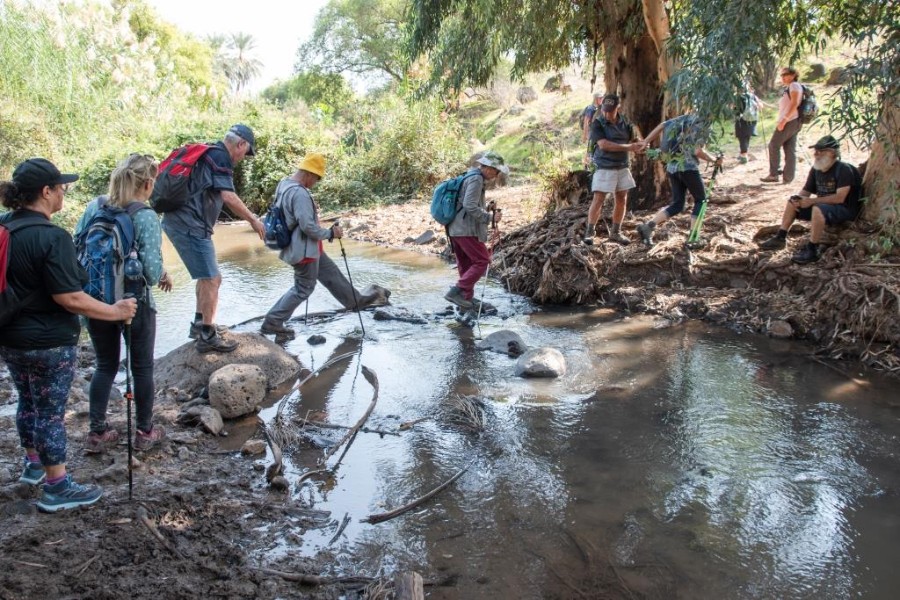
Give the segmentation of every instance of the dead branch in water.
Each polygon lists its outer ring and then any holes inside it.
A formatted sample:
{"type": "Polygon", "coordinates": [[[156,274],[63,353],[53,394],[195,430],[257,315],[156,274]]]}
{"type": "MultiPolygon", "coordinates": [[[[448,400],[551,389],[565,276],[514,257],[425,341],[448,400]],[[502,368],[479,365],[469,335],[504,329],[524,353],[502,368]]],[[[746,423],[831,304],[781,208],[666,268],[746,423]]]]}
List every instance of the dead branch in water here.
{"type": "MultiPolygon", "coordinates": [[[[329,423],[301,418],[296,420],[296,422],[303,426],[308,425],[325,429],[344,430],[351,429],[351,426],[329,423]]],[[[397,431],[391,431],[366,427],[361,427],[358,431],[365,433],[373,433],[381,435],[401,436],[397,431]]]]}
{"type": "Polygon", "coordinates": [[[361,369],[365,378],[374,388],[373,397],[365,413],[355,425],[349,429],[349,430],[341,440],[329,450],[321,460],[319,464],[324,464],[344,443],[356,436],[357,434],[371,414],[377,402],[379,389],[378,379],[374,371],[364,366],[361,369]]]}
{"type": "Polygon", "coordinates": [[[429,500],[451,485],[469,469],[474,462],[474,460],[449,479],[424,495],[394,510],[383,513],[372,514],[362,520],[362,522],[374,524],[390,520],[407,512],[429,500]]]}

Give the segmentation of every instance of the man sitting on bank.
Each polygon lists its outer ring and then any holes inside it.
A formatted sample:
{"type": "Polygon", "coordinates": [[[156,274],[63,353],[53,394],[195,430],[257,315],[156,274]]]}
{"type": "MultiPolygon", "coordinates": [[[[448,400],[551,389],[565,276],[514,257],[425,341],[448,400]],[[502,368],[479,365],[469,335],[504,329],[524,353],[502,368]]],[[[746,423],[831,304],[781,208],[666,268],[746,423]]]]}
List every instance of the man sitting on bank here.
{"type": "Polygon", "coordinates": [[[816,261],[820,256],[819,245],[826,225],[833,225],[854,220],[859,212],[860,204],[861,176],[856,166],[840,161],[840,144],[832,135],[826,135],[809,148],[814,148],[814,161],[803,189],[789,198],[785,207],[780,228],[776,235],[760,243],[759,248],[766,250],[777,250],[785,247],[788,230],[795,219],[811,222],[809,242],[798,252],[792,256],[792,261],[798,264],[804,264],[816,261]]]}

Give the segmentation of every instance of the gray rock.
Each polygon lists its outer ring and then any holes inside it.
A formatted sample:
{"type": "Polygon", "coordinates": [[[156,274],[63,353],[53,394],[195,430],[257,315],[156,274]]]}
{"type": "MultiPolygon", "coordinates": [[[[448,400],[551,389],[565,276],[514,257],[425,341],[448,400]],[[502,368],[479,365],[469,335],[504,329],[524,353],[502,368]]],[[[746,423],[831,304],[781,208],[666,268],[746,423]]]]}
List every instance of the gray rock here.
{"type": "Polygon", "coordinates": [[[375,309],[373,315],[373,319],[379,321],[398,321],[416,324],[426,324],[428,321],[421,316],[412,312],[405,308],[395,307],[383,307],[375,309]]]}
{"type": "Polygon", "coordinates": [[[835,67],[837,68],[832,69],[826,82],[826,85],[832,86],[844,84],[849,79],[844,68],[840,67],[835,67]]]}
{"type": "Polygon", "coordinates": [[[422,245],[430,243],[435,239],[435,235],[434,230],[428,229],[415,239],[412,243],[418,245],[422,245]]]}
{"type": "Polygon", "coordinates": [[[804,79],[807,80],[818,80],[824,78],[827,72],[825,64],[819,63],[814,63],[810,65],[810,68],[804,79]]]}
{"type": "Polygon", "coordinates": [[[476,343],[476,347],[481,350],[488,350],[503,354],[508,354],[511,342],[518,346],[519,350],[526,351],[528,347],[520,336],[515,332],[508,330],[501,330],[487,335],[484,339],[476,343]]]}
{"type": "Polygon", "coordinates": [[[18,477],[18,473],[14,476],[8,468],[4,467],[0,467],[0,482],[4,483],[13,481],[13,479],[18,477]]]}
{"type": "Polygon", "coordinates": [[[519,358],[516,363],[515,372],[516,376],[525,377],[556,378],[565,374],[566,370],[566,364],[565,359],[561,352],[553,348],[545,347],[543,348],[536,348],[528,351],[519,358]]]}
{"type": "Polygon", "coordinates": [[[224,419],[236,418],[255,411],[257,405],[264,399],[267,388],[267,377],[260,367],[252,364],[231,364],[223,367],[216,371],[210,376],[209,383],[210,406],[218,411],[224,419]]]}
{"type": "Polygon", "coordinates": [[[517,100],[522,104],[526,104],[537,100],[538,98],[537,94],[533,88],[526,86],[520,88],[517,92],[517,100]]]}
{"type": "Polygon", "coordinates": [[[364,288],[359,294],[358,300],[360,309],[376,306],[390,305],[389,299],[391,294],[390,290],[374,283],[364,288]]]}
{"type": "Polygon", "coordinates": [[[154,372],[154,380],[157,390],[173,387],[186,391],[190,396],[196,396],[207,383],[211,374],[224,366],[231,364],[255,364],[267,375],[267,388],[273,388],[293,377],[299,372],[300,366],[296,359],[281,347],[258,333],[228,333],[227,336],[238,341],[239,345],[232,353],[219,353],[213,352],[201,354],[196,351],[194,342],[188,342],[156,361],[154,372]]]}
{"type": "Polygon", "coordinates": [[[311,345],[317,345],[324,344],[327,340],[324,336],[317,334],[311,336],[307,339],[307,343],[311,345]]]}
{"type": "Polygon", "coordinates": [[[508,109],[508,114],[512,116],[517,116],[523,113],[524,113],[525,109],[523,106],[519,105],[514,105],[508,109]]]}
{"type": "Polygon", "coordinates": [[[241,449],[241,453],[245,455],[258,455],[266,453],[266,443],[264,440],[256,439],[246,440],[241,449]]]}
{"type": "Polygon", "coordinates": [[[275,476],[270,483],[271,489],[278,491],[285,491],[289,489],[289,484],[286,478],[282,476],[275,476]]]}
{"type": "Polygon", "coordinates": [[[177,453],[178,459],[184,462],[189,461],[194,457],[194,453],[190,451],[187,447],[181,446],[177,453]]]}
{"type": "Polygon", "coordinates": [[[209,406],[197,406],[191,408],[180,416],[179,420],[185,423],[192,423],[200,425],[204,430],[216,437],[224,428],[224,424],[220,413],[215,409],[209,406]]]}

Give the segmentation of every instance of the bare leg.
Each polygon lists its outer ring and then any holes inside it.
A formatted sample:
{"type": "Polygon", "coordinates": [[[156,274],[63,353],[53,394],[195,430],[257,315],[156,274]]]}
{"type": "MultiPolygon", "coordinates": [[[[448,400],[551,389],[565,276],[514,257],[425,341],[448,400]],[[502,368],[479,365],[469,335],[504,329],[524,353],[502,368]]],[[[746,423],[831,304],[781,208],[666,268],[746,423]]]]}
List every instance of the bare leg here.
{"type": "Polygon", "coordinates": [[[214,277],[205,279],[198,279],[196,283],[197,303],[197,312],[202,314],[204,325],[210,325],[214,324],[217,310],[219,289],[221,284],[221,274],[214,277]]]}
{"type": "MultiPolygon", "coordinates": [[[[789,230],[796,217],[797,211],[797,207],[788,200],[784,211],[781,225],[781,229],[785,231],[789,230]]],[[[821,216],[821,212],[814,209],[813,214],[814,218],[817,211],[821,216]]]]}
{"type": "Polygon", "coordinates": [[[817,205],[812,210],[810,241],[815,244],[818,244],[821,240],[826,224],[824,215],[817,205]]]}
{"type": "Polygon", "coordinates": [[[623,222],[626,210],[627,198],[627,191],[615,191],[615,202],[612,220],[613,224],[620,224],[623,222]]]}
{"type": "Polygon", "coordinates": [[[599,219],[602,207],[606,194],[605,192],[594,192],[592,201],[588,213],[588,225],[595,226],[599,219]]]}

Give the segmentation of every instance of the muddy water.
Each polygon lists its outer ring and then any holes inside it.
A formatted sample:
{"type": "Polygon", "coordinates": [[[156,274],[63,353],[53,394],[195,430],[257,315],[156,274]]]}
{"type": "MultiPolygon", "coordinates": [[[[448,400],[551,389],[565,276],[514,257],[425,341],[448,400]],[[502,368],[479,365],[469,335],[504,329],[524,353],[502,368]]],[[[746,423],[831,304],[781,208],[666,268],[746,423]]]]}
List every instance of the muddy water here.
{"type": "MultiPolygon", "coordinates": [[[[527,302],[489,284],[485,296],[501,313],[483,320],[482,331],[462,329],[450,318],[434,316],[454,272],[436,259],[346,242],[350,269],[357,288],[375,282],[391,288],[394,304],[428,315],[428,326],[378,321],[364,312],[364,337],[356,313],[298,326],[298,339],[287,346],[308,369],[349,351],[355,355],[326,370],[291,398],[291,414],[352,426],[368,407],[374,390],[360,372],[363,365],[377,373],[380,393],[368,426],[396,432],[400,423],[424,419],[400,435],[358,434],[332,476],[313,480],[292,491],[295,499],[332,512],[334,527],[321,531],[279,529],[267,554],[335,552],[337,572],[354,575],[413,568],[432,578],[452,577],[453,587],[433,588],[430,598],[604,597],[609,594],[691,598],[894,598],[900,582],[896,561],[900,548],[900,417],[896,382],[867,374],[844,374],[809,359],[806,346],[732,333],[700,324],[670,326],[648,317],[630,318],[608,311],[533,311],[527,302]],[[570,370],[555,382],[515,379],[512,358],[475,350],[475,337],[503,328],[517,331],[531,346],[552,345],[564,351],[570,370]],[[461,393],[485,399],[486,428],[479,436],[458,426],[446,409],[447,398],[461,393]],[[401,517],[375,526],[361,522],[367,515],[393,509],[429,491],[465,467],[467,473],[436,498],[401,517]],[[304,340],[313,332],[325,335],[327,343],[313,347],[304,340]],[[350,523],[336,535],[346,515],[350,523]]],[[[262,314],[290,283],[290,273],[244,229],[230,226],[217,232],[224,278],[219,321],[232,324],[262,314]]],[[[193,305],[193,286],[169,253],[179,291],[160,300],[158,355],[183,342],[193,305]]],[[[288,479],[319,466],[323,451],[289,452],[288,479]]],[[[310,313],[338,306],[323,289],[310,298],[310,313]]],[[[344,432],[324,429],[313,438],[323,446],[337,441],[344,432]]],[[[338,246],[325,248],[343,267],[338,246]]],[[[334,469],[340,453],[326,464],[334,469]]]]}

